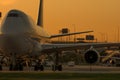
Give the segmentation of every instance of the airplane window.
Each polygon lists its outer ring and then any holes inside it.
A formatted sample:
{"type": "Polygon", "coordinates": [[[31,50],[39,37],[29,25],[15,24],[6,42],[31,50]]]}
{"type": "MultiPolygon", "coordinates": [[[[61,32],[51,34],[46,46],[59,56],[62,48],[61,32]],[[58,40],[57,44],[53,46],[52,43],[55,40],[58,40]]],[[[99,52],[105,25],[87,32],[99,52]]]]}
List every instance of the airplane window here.
{"type": "Polygon", "coordinates": [[[10,13],[9,15],[8,13],[8,17],[18,17],[18,14],[14,13],[10,13]]]}

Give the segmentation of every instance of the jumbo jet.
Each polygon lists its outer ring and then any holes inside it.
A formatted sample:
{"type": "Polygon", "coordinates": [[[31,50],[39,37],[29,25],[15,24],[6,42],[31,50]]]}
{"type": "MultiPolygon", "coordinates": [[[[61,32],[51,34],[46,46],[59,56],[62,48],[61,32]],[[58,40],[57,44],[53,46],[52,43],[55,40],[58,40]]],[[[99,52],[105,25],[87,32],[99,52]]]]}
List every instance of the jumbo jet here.
{"type": "MultiPolygon", "coordinates": [[[[99,59],[99,54],[97,50],[95,50],[95,48],[102,47],[106,48],[115,47],[119,48],[120,47],[120,43],[87,43],[69,44],[55,44],[45,43],[47,42],[52,38],[63,36],[79,34],[87,33],[92,32],[94,31],[87,31],[71,33],[54,35],[49,35],[43,28],[43,12],[42,14],[43,6],[43,0],[41,0],[40,3],[38,18],[38,20],[37,24],[32,20],[30,16],[29,16],[25,13],[19,10],[14,9],[9,11],[3,20],[0,28],[1,32],[0,37],[0,51],[3,56],[5,56],[9,57],[9,64],[10,70],[22,70],[22,67],[21,67],[24,60],[24,56],[25,58],[26,56],[32,58],[30,57],[34,58],[34,56],[37,60],[36,56],[38,56],[43,53],[55,53],[58,57],[58,54],[62,51],[69,50],[86,49],[84,57],[87,63],[94,63],[98,61],[99,59]]],[[[61,68],[60,66],[56,66],[59,67],[56,69],[61,70],[61,68]]],[[[37,66],[35,66],[35,70],[38,70],[37,66]]],[[[2,66],[2,59],[1,62],[0,66],[2,66]]],[[[60,65],[57,63],[56,61],[56,65],[60,65]]],[[[43,70],[43,67],[41,67],[42,69],[40,70],[43,70]]]]}

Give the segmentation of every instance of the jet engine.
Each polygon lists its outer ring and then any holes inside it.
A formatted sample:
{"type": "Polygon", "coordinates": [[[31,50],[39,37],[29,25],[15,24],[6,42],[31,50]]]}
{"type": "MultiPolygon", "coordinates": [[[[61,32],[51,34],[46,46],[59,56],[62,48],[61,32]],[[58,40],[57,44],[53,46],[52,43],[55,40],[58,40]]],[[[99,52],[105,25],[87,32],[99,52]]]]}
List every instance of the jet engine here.
{"type": "Polygon", "coordinates": [[[98,62],[100,58],[100,56],[98,52],[97,50],[96,52],[96,50],[92,48],[93,49],[88,49],[84,54],[84,58],[86,62],[87,63],[92,64],[98,62]]]}

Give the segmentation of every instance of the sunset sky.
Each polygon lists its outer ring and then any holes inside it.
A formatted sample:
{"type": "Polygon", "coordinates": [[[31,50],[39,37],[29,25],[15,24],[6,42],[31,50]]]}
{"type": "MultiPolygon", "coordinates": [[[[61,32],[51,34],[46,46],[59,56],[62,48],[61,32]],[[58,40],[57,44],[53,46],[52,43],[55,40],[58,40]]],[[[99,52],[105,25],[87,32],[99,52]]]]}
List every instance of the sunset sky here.
{"type": "MultiPolygon", "coordinates": [[[[77,31],[94,30],[94,34],[98,40],[103,40],[104,35],[105,36],[105,40],[108,36],[108,41],[112,42],[118,40],[118,29],[120,26],[120,0],[44,0],[44,27],[47,32],[51,34],[57,34],[60,29],[64,27],[70,28],[71,32],[74,32],[74,26],[76,30],[77,31]]],[[[31,16],[36,23],[37,19],[38,9],[39,4],[39,0],[0,0],[0,12],[2,12],[2,18],[3,18],[8,11],[12,9],[18,9],[23,11],[27,14],[31,16]]],[[[2,19],[0,19],[0,23],[1,21],[2,19]]]]}

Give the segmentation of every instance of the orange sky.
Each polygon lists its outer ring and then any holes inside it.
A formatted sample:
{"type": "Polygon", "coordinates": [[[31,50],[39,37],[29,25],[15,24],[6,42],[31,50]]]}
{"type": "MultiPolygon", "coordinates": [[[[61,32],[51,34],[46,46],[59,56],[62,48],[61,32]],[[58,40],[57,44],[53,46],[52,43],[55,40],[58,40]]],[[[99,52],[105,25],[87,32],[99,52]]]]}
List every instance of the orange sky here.
{"type": "MultiPolygon", "coordinates": [[[[108,36],[108,41],[117,41],[117,30],[120,25],[120,0],[44,0],[44,27],[47,32],[51,34],[54,34],[58,33],[58,29],[59,30],[63,27],[71,28],[70,29],[72,33],[74,30],[74,26],[76,29],[76,31],[93,30],[95,35],[98,39],[98,40],[102,40],[103,36],[108,36]]],[[[38,4],[39,4],[39,0],[0,0],[0,10],[3,14],[3,16],[11,9],[18,9],[23,11],[27,14],[31,16],[35,21],[36,23],[38,4]]]]}

